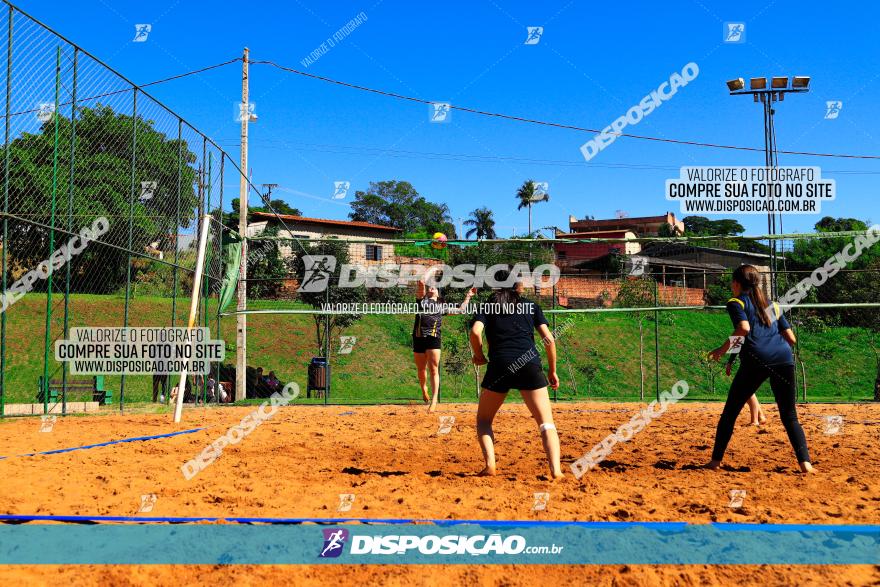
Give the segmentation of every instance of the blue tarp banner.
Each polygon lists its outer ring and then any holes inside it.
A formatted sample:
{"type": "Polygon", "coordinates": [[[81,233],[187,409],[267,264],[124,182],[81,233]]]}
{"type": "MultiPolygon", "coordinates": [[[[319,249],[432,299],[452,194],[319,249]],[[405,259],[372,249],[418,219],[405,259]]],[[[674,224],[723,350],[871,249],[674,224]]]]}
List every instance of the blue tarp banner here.
{"type": "Polygon", "coordinates": [[[603,564],[880,564],[880,526],[853,526],[579,522],[460,522],[437,520],[438,524],[239,523],[235,524],[25,524],[0,526],[0,564],[603,564]]]}

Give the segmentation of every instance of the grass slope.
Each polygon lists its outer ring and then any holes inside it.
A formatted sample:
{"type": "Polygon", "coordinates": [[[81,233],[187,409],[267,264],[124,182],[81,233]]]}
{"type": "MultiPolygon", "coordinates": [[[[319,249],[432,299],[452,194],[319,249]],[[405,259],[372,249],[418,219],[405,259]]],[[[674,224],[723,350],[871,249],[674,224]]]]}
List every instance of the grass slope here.
{"type": "MultiPolygon", "coordinates": [[[[644,349],[642,377],[639,365],[639,316],[631,314],[561,314],[556,317],[559,346],[560,399],[639,400],[643,381],[645,398],[652,399],[656,395],[655,325],[653,312],[642,316],[644,349]]],[[[372,316],[365,316],[344,333],[357,339],[351,354],[339,354],[339,337],[333,339],[331,401],[344,403],[420,401],[411,354],[411,316],[372,316]]],[[[667,390],[680,378],[688,382],[692,399],[724,399],[729,385],[720,365],[706,365],[702,358],[731,332],[729,321],[725,313],[705,311],[660,312],[657,327],[660,371],[659,390],[667,390]]],[[[813,401],[871,400],[876,361],[868,344],[870,333],[865,329],[837,327],[824,332],[799,332],[801,356],[805,362],[808,400],[813,401]]],[[[315,352],[315,327],[312,315],[251,315],[248,319],[249,364],[275,371],[283,381],[296,381],[301,387],[304,402],[307,364],[315,352]]],[[[38,377],[43,373],[46,297],[30,294],[7,310],[6,402],[35,402],[38,377]]],[[[468,401],[475,398],[474,372],[469,365],[465,317],[451,316],[444,319],[444,354],[442,398],[447,401],[468,401]],[[457,358],[460,372],[454,371],[457,358]]],[[[69,308],[69,326],[122,326],[124,318],[124,298],[116,296],[72,295],[69,308]]],[[[127,322],[132,326],[171,326],[172,302],[168,298],[138,297],[131,300],[127,322]]],[[[125,402],[149,401],[151,390],[150,376],[127,376],[125,383],[125,402]]],[[[227,363],[235,363],[235,317],[226,317],[221,320],[220,335],[216,335],[216,320],[211,321],[212,336],[227,340],[227,363]]],[[[63,296],[54,296],[50,341],[60,338],[63,331],[63,296]]],[[[185,325],[189,300],[178,300],[176,305],[177,325],[185,325]]],[[[49,377],[60,378],[60,368],[50,347],[49,377]]],[[[119,401],[120,377],[107,377],[107,384],[119,401]]],[[[766,384],[759,393],[764,398],[773,398],[766,384]]],[[[261,307],[274,307],[274,302],[260,302],[261,307]]],[[[291,307],[289,302],[278,302],[277,307],[291,307]]],[[[797,392],[802,393],[800,372],[797,392]]]]}

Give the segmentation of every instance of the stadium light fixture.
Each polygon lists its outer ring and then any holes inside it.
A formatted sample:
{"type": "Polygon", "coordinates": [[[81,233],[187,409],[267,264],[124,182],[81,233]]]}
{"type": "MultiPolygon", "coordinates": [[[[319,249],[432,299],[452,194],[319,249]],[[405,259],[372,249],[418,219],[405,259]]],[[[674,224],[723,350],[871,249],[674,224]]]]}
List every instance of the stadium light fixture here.
{"type": "MultiPolygon", "coordinates": [[[[811,78],[807,76],[795,76],[790,78],[786,76],[773,76],[768,84],[768,77],[754,77],[749,79],[749,89],[744,88],[743,77],[727,81],[727,87],[731,95],[752,95],[754,102],[762,104],[764,124],[765,152],[765,166],[769,168],[778,166],[775,128],[774,123],[775,108],[774,103],[783,101],[786,93],[799,93],[808,92],[811,78]]],[[[771,296],[775,298],[777,294],[777,261],[779,256],[776,240],[770,240],[770,284],[771,296]]],[[[775,235],[777,226],[781,226],[781,212],[777,223],[776,213],[770,212],[768,216],[768,234],[775,235]]]]}
{"type": "Polygon", "coordinates": [[[773,77],[771,81],[771,87],[774,89],[783,89],[787,88],[788,84],[788,77],[773,77]]]}

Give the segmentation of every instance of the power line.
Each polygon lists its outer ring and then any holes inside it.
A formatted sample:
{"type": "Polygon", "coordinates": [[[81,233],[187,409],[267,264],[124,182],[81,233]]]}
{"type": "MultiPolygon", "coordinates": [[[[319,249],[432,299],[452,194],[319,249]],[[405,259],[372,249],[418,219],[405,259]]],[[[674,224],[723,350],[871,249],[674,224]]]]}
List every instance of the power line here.
{"type": "MultiPolygon", "coordinates": [[[[267,148],[282,147],[297,151],[335,153],[335,154],[373,156],[378,155],[401,158],[414,158],[485,163],[517,163],[565,167],[598,168],[644,170],[679,171],[679,167],[669,165],[618,163],[591,163],[587,166],[583,160],[540,159],[523,157],[482,155],[463,153],[445,153],[392,149],[378,147],[289,142],[283,139],[265,138],[255,142],[267,148]]],[[[880,171],[844,170],[823,170],[823,173],[831,173],[855,175],[880,175],[880,171]]],[[[233,147],[239,143],[229,140],[220,140],[222,146],[233,147]]]]}
{"type": "MultiPolygon", "coordinates": [[[[240,61],[242,60],[240,56],[230,60],[191,71],[143,84],[103,93],[95,95],[78,98],[78,102],[83,102],[130,92],[134,90],[160,84],[171,81],[198,74],[240,61]]],[[[26,110],[10,113],[10,116],[15,116],[39,112],[39,108],[26,110]]],[[[71,105],[72,101],[58,103],[60,107],[71,105]]]]}
{"type": "MultiPolygon", "coordinates": [[[[358,90],[407,101],[428,105],[433,104],[433,101],[413,97],[359,85],[309,73],[280,65],[270,60],[258,60],[249,62],[255,64],[265,64],[290,73],[358,90]]],[[[544,126],[597,134],[604,131],[585,127],[528,118],[481,110],[462,106],[448,105],[452,109],[469,113],[544,126]]],[[[608,134],[635,139],[701,147],[758,152],[764,152],[763,148],[750,147],[674,139],[624,133],[612,133],[608,134]]],[[[880,155],[863,155],[824,153],[797,151],[777,151],[784,154],[821,157],[880,160],[880,155]]]]}
{"type": "Polygon", "coordinates": [[[158,80],[140,85],[141,88],[159,84],[202,73],[234,63],[242,60],[242,57],[237,57],[221,63],[208,66],[181,74],[158,80]]]}

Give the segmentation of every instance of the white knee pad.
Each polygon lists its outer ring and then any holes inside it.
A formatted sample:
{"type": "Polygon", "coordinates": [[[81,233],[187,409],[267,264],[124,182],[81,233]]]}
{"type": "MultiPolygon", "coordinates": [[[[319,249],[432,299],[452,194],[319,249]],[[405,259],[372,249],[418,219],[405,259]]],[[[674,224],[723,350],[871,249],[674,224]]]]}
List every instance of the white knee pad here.
{"type": "Polygon", "coordinates": [[[544,423],[539,426],[540,431],[543,432],[550,430],[555,430],[557,429],[554,423],[544,423]]]}

